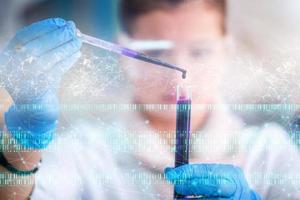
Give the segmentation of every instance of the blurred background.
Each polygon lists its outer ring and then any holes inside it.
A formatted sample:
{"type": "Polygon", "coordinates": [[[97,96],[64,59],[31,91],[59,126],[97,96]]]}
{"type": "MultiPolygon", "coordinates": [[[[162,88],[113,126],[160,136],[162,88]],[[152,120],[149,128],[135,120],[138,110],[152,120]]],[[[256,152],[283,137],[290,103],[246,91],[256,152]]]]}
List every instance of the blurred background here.
{"type": "MultiPolygon", "coordinates": [[[[297,105],[300,101],[300,83],[299,78],[300,64],[300,0],[229,0],[228,11],[228,30],[230,35],[228,42],[231,58],[227,69],[223,86],[224,96],[228,104],[266,104],[297,105]]],[[[117,0],[0,0],[0,47],[4,46],[6,41],[20,28],[33,22],[50,17],[60,17],[74,21],[83,32],[111,41],[116,41],[120,32],[118,21],[117,0]]],[[[77,67],[71,70],[65,78],[62,88],[62,100],[67,103],[94,103],[98,101],[111,103],[123,98],[110,98],[110,94],[117,94],[121,97],[121,92],[126,90],[124,86],[126,81],[119,70],[118,65],[119,60],[116,56],[97,50],[96,55],[92,48],[85,47],[85,52],[77,67]]],[[[287,110],[279,108],[275,112],[266,110],[253,112],[240,110],[236,111],[244,118],[247,123],[261,123],[267,121],[276,121],[288,128],[289,123],[294,115],[295,109],[287,110]]]]}
{"type": "Polygon", "coordinates": [[[0,32],[1,36],[9,36],[15,33],[16,30],[24,26],[45,18],[58,17],[75,21],[79,28],[90,34],[95,34],[109,40],[113,40],[116,36],[117,26],[117,0],[0,0],[1,7],[0,8],[0,21],[1,27],[0,32]]]}

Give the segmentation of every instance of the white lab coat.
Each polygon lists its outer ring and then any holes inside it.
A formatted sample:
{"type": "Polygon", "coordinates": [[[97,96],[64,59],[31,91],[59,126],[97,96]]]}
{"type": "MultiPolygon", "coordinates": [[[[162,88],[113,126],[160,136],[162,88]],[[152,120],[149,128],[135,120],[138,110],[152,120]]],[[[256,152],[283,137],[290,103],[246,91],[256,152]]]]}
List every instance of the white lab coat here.
{"type": "MultiPolygon", "coordinates": [[[[174,160],[173,148],[168,145],[162,137],[152,130],[147,119],[143,119],[138,113],[130,112],[110,122],[95,119],[88,119],[79,121],[63,132],[50,146],[43,156],[43,163],[37,174],[35,187],[31,199],[41,199],[45,200],[52,199],[60,200],[71,199],[104,199],[123,200],[141,199],[145,200],[158,199],[172,199],[173,189],[164,179],[163,171],[166,166],[173,166],[174,160]]],[[[206,125],[199,133],[192,135],[191,156],[191,163],[227,163],[236,165],[242,168],[247,178],[249,185],[265,199],[300,199],[300,183],[299,179],[300,159],[297,148],[293,145],[285,131],[275,123],[267,124],[262,127],[248,127],[227,109],[213,110],[206,125]]]]}

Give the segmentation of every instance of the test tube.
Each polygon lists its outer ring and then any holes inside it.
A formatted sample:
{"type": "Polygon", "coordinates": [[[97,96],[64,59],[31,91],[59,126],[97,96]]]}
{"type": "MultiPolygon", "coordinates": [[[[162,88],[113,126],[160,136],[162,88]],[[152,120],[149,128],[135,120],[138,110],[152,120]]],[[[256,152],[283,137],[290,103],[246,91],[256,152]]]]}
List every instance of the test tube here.
{"type": "MultiPolygon", "coordinates": [[[[190,132],[191,110],[191,92],[189,87],[185,85],[179,85],[177,88],[177,94],[176,115],[176,137],[175,158],[175,167],[178,167],[182,165],[190,163],[189,162],[189,146],[190,132]]],[[[188,198],[188,197],[178,194],[177,194],[174,189],[174,199],[181,199],[188,198]]]]}

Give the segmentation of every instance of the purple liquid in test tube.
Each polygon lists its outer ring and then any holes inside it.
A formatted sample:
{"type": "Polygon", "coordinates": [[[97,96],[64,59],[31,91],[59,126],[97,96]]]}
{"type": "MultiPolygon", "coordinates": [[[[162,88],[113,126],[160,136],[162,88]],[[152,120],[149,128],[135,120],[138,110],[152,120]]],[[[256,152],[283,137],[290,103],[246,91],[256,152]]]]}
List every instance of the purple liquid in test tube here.
{"type": "MultiPolygon", "coordinates": [[[[184,86],[178,86],[177,89],[177,94],[176,115],[176,140],[175,161],[175,167],[178,167],[182,165],[190,163],[189,162],[189,146],[190,132],[191,110],[191,98],[190,89],[187,87],[183,85],[184,86]]],[[[187,199],[188,197],[178,194],[174,191],[174,199],[187,199]]]]}

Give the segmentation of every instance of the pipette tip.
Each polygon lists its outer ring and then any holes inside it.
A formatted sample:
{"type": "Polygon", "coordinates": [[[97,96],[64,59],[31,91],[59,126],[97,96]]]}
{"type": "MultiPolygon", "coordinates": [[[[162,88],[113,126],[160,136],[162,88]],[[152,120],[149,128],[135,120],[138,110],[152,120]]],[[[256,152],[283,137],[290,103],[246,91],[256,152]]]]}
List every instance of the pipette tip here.
{"type": "Polygon", "coordinates": [[[182,73],[182,79],[186,79],[186,73],[188,72],[184,71],[182,73]]]}

